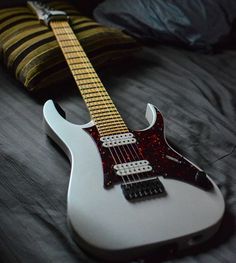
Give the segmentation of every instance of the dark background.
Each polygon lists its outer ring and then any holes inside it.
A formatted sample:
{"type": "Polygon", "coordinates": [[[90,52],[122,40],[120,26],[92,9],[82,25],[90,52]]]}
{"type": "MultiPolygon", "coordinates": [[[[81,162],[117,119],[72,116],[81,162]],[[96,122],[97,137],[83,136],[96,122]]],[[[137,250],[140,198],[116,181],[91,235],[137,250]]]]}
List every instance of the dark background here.
{"type": "MultiPolygon", "coordinates": [[[[142,50],[124,62],[103,69],[97,72],[125,120],[131,129],[141,129],[147,126],[144,116],[146,103],[150,102],[158,107],[164,115],[166,127],[166,135],[182,154],[198,165],[210,175],[220,187],[226,202],[226,212],[220,229],[216,236],[202,246],[192,251],[188,251],[168,259],[169,255],[160,255],[155,251],[153,255],[148,255],[144,258],[134,260],[133,263],[175,262],[188,263],[234,263],[236,258],[236,179],[235,175],[236,167],[236,129],[236,51],[228,49],[216,54],[204,54],[166,45],[152,46],[144,46],[142,50]]],[[[0,65],[0,263],[48,263],[99,262],[78,247],[71,235],[67,226],[66,209],[66,201],[70,170],[70,164],[66,157],[51,140],[46,137],[42,124],[42,107],[46,99],[51,98],[57,101],[67,113],[67,119],[72,122],[80,124],[89,122],[89,116],[78,90],[73,86],[66,87],[59,93],[53,93],[42,99],[35,98],[24,89],[4,67],[0,65]]],[[[99,1],[84,1],[82,5],[91,15],[91,7],[99,1]]],[[[12,5],[12,2],[1,2],[0,5],[12,5]]]]}
{"type": "MultiPolygon", "coordinates": [[[[79,8],[79,10],[85,14],[89,14],[91,15],[93,8],[99,3],[103,1],[101,0],[76,0],[70,0],[72,1],[67,1],[74,4],[79,8]]],[[[9,7],[24,4],[28,1],[25,0],[14,0],[10,1],[0,1],[0,8],[7,7],[9,7]]],[[[45,1],[39,1],[42,2],[49,2],[51,1],[47,1],[43,0],[45,1]]]]}

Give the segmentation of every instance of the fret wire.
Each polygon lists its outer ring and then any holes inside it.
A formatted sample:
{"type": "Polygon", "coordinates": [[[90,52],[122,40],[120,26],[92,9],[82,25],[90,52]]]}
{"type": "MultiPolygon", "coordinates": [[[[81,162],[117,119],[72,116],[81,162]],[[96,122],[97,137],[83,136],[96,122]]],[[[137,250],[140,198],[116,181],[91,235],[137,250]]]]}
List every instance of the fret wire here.
{"type": "Polygon", "coordinates": [[[119,121],[118,120],[120,121],[120,117],[116,116],[118,117],[114,116],[112,117],[106,118],[102,117],[104,118],[100,117],[101,118],[97,117],[96,116],[96,120],[97,120],[102,123],[102,122],[109,121],[117,121],[115,120],[119,121]]]}
{"type": "Polygon", "coordinates": [[[102,96],[101,95],[100,93],[102,92],[101,88],[98,88],[100,87],[94,84],[90,84],[89,86],[85,84],[85,85],[76,81],[77,85],[78,84],[81,91],[81,94],[85,94],[83,92],[86,90],[96,89],[97,88],[96,92],[95,92],[98,96],[102,96]]]}
{"type": "Polygon", "coordinates": [[[121,133],[125,132],[127,131],[123,128],[117,127],[112,128],[114,127],[106,128],[100,128],[99,126],[97,127],[99,131],[100,132],[104,134],[107,133],[108,135],[111,131],[112,132],[115,134],[120,132],[121,133]]]}
{"type": "MultiPolygon", "coordinates": [[[[74,74],[78,74],[83,75],[81,74],[87,75],[85,74],[89,75],[90,74],[95,78],[99,79],[97,75],[91,72],[86,72],[82,69],[76,68],[78,69],[74,70],[73,71],[74,74]]],[[[102,84],[101,85],[102,87],[102,84]]]]}
{"type": "Polygon", "coordinates": [[[107,125],[111,124],[114,125],[112,124],[116,123],[123,126],[124,124],[125,123],[121,123],[121,122],[117,120],[118,121],[111,121],[107,122],[103,121],[104,122],[99,122],[100,127],[103,125],[109,124],[107,125]]]}
{"type": "Polygon", "coordinates": [[[76,79],[76,83],[83,89],[97,88],[97,84],[96,86],[95,83],[91,83],[88,87],[88,84],[86,83],[79,83],[78,79],[77,81],[76,79]]]}
{"type": "MultiPolygon", "coordinates": [[[[95,76],[92,80],[94,81],[90,82],[85,82],[86,83],[94,83],[99,84],[100,83],[100,79],[99,81],[98,77],[95,76]]],[[[90,80],[92,79],[87,77],[85,78],[80,78],[75,75],[75,79],[79,81],[83,81],[83,83],[84,85],[84,80],[90,80]]]]}
{"type": "Polygon", "coordinates": [[[109,127],[114,126],[124,128],[125,126],[125,124],[120,122],[118,119],[118,121],[106,122],[102,122],[95,120],[96,124],[98,121],[98,124],[97,125],[101,128],[105,127],[109,127]]]}
{"type": "Polygon", "coordinates": [[[101,98],[96,100],[93,98],[86,98],[86,101],[89,103],[96,103],[105,102],[106,101],[111,103],[112,105],[112,103],[111,99],[107,98],[105,99],[101,99],[101,98]]]}
{"type": "MultiPolygon", "coordinates": [[[[92,78],[87,78],[89,77],[85,78],[79,78],[75,80],[81,81],[90,79],[92,78]]],[[[91,82],[94,83],[96,82],[91,82]]],[[[73,75],[74,75],[74,74],[73,73],[73,75]]]]}
{"type": "Polygon", "coordinates": [[[61,26],[59,27],[55,27],[54,25],[54,29],[63,29],[65,28],[61,26]]]}
{"type": "MultiPolygon", "coordinates": [[[[98,122],[102,120],[99,120],[98,115],[94,115],[94,120],[98,122]]],[[[117,113],[116,115],[113,116],[118,117],[117,113]]],[[[119,117],[121,123],[122,120],[121,117],[120,119],[119,117]]],[[[107,117],[107,114],[106,115],[107,117]]]]}
{"type": "Polygon", "coordinates": [[[119,121],[120,122],[122,120],[118,115],[114,115],[112,118],[110,115],[108,119],[107,116],[100,117],[98,116],[97,115],[96,120],[102,122],[100,123],[111,121],[119,121]]]}
{"type": "Polygon", "coordinates": [[[115,111],[113,111],[109,109],[97,109],[95,110],[94,108],[93,113],[94,114],[98,114],[102,113],[103,114],[110,115],[109,112],[112,112],[118,114],[116,115],[120,114],[115,111]]]}
{"type": "Polygon", "coordinates": [[[85,75],[90,74],[92,73],[86,72],[82,72],[84,73],[79,72],[81,73],[75,73],[73,74],[74,76],[81,75],[85,75]]]}
{"type": "Polygon", "coordinates": [[[111,101],[112,102],[110,98],[108,97],[110,96],[106,96],[102,98],[102,97],[97,96],[95,97],[86,97],[86,99],[89,103],[91,101],[96,102],[104,100],[103,99],[107,101],[111,101]]]}
{"type": "Polygon", "coordinates": [[[121,134],[127,132],[125,129],[116,129],[110,128],[112,129],[103,130],[98,128],[99,133],[101,136],[105,136],[115,134],[121,134]]]}
{"type": "Polygon", "coordinates": [[[66,39],[64,40],[60,40],[60,42],[65,42],[72,41],[70,39],[66,39]]]}
{"type": "MultiPolygon", "coordinates": [[[[79,62],[76,63],[81,63],[82,65],[81,59],[85,59],[87,57],[78,54],[78,51],[72,51],[70,52],[64,52],[66,55],[68,59],[79,59],[79,62]],[[75,55],[75,57],[70,57],[71,54],[75,55]]],[[[83,62],[83,64],[88,63],[89,65],[89,62],[87,61],[85,62],[83,62]]],[[[75,63],[74,61],[73,63],[75,63]]]]}
{"type": "Polygon", "coordinates": [[[89,88],[83,87],[81,90],[82,92],[86,94],[97,93],[97,89],[96,91],[95,88],[100,89],[100,92],[106,93],[108,96],[108,94],[105,90],[101,89],[103,88],[99,86],[97,87],[87,87],[89,88]]]}
{"type": "Polygon", "coordinates": [[[119,112],[115,110],[115,108],[111,110],[109,108],[109,110],[106,108],[103,108],[99,109],[94,109],[92,113],[99,117],[110,116],[111,113],[111,115],[115,116],[119,116],[119,112]],[[109,113],[110,111],[110,114],[107,114],[109,113]]]}
{"type": "Polygon", "coordinates": [[[57,33],[57,35],[60,35],[58,36],[63,35],[73,35],[74,37],[74,33],[70,32],[65,32],[67,33],[57,33]]]}
{"type": "MultiPolygon", "coordinates": [[[[81,59],[83,58],[78,56],[74,57],[69,57],[67,54],[66,56],[68,60],[72,59],[71,60],[76,59],[82,58],[81,59]]],[[[83,64],[89,64],[89,62],[85,61],[84,62],[80,61],[77,61],[77,62],[78,65],[83,64]]],[[[75,61],[72,61],[72,63],[77,63],[75,61]]],[[[70,63],[70,62],[69,60],[69,65],[70,63]]]]}
{"type": "MultiPolygon", "coordinates": [[[[69,66],[70,65],[71,66],[75,65],[78,66],[80,64],[77,62],[70,62],[69,66]]],[[[89,68],[85,68],[79,67],[81,68],[77,68],[74,70],[79,69],[87,69],[89,68]]],[[[86,73],[90,73],[92,72],[88,72],[86,73]]],[[[92,69],[92,68],[91,67],[91,69],[92,69]]]]}
{"type": "Polygon", "coordinates": [[[112,130],[110,129],[114,130],[114,129],[118,130],[125,129],[126,125],[124,123],[122,124],[119,122],[108,123],[104,123],[102,124],[98,122],[98,123],[95,121],[97,128],[102,131],[105,132],[108,130],[112,130]]]}
{"type": "MultiPolygon", "coordinates": [[[[106,104],[100,105],[92,105],[87,102],[85,103],[89,106],[88,107],[94,110],[98,109],[102,109],[104,107],[100,107],[105,105],[106,104]]],[[[110,109],[110,110],[114,109],[114,106],[112,105],[107,104],[106,109],[110,109]]]]}
{"type": "MultiPolygon", "coordinates": [[[[101,118],[109,116],[118,117],[120,116],[118,112],[114,111],[111,111],[110,114],[109,113],[108,115],[106,111],[96,110],[97,111],[93,111],[92,113],[94,116],[99,118],[99,117],[101,118]]],[[[122,119],[121,116],[120,118],[122,119]]]]}
{"type": "MultiPolygon", "coordinates": [[[[83,51],[79,49],[74,49],[73,52],[75,52],[84,55],[80,57],[82,57],[86,59],[87,59],[87,56],[85,56],[83,51]]],[[[76,47],[74,46],[64,46],[62,47],[66,50],[63,52],[67,53],[67,49],[66,51],[67,48],[71,50],[71,48],[76,47]]]]}
{"type": "Polygon", "coordinates": [[[100,109],[106,107],[106,109],[110,109],[110,110],[114,109],[114,105],[111,103],[105,103],[105,102],[97,104],[98,103],[94,103],[88,102],[86,100],[86,103],[89,109],[93,110],[100,109]]]}
{"type": "MultiPolygon", "coordinates": [[[[89,98],[87,99],[91,98],[96,97],[94,98],[98,97],[102,98],[101,97],[100,93],[99,95],[97,95],[98,91],[92,92],[86,92],[86,89],[81,89],[81,93],[82,93],[84,97],[89,98]],[[96,93],[96,96],[95,95],[96,93]]],[[[104,97],[109,97],[109,95],[105,92],[101,90],[100,92],[103,96],[104,97]]]]}
{"type": "MultiPolygon", "coordinates": [[[[80,70],[85,69],[87,69],[91,67],[85,68],[87,67],[83,68],[85,67],[81,68],[76,68],[74,69],[71,67],[73,70],[77,70],[82,69],[80,70]]],[[[78,63],[74,63],[77,65],[78,67],[78,63]]],[[[70,65],[73,66],[73,64],[70,65]]],[[[92,69],[92,67],[90,68],[92,69]]],[[[88,71],[88,73],[89,73],[89,72],[88,71]]]]}
{"type": "Polygon", "coordinates": [[[128,131],[126,129],[116,128],[112,128],[102,129],[98,127],[99,132],[103,134],[101,135],[104,136],[111,134],[113,134],[124,133],[128,131]]]}
{"type": "Polygon", "coordinates": [[[111,119],[116,118],[120,118],[121,120],[121,117],[117,114],[116,113],[110,114],[109,115],[106,113],[100,113],[96,115],[96,118],[102,118],[103,119],[105,117],[110,116],[111,119]]]}
{"type": "Polygon", "coordinates": [[[96,98],[87,98],[86,96],[86,101],[89,103],[96,103],[105,102],[105,101],[109,103],[113,104],[112,100],[108,97],[104,98],[101,97],[99,98],[94,99],[96,98]]]}
{"type": "MultiPolygon", "coordinates": [[[[81,92],[83,92],[84,95],[90,95],[93,96],[96,92],[97,94],[97,90],[94,91],[95,88],[83,88],[82,87],[81,92]]],[[[107,92],[105,91],[107,90],[100,89],[100,93],[101,92],[107,95],[108,96],[109,96],[107,92]]],[[[98,88],[99,90],[99,87],[98,88]]]]}
{"type": "Polygon", "coordinates": [[[94,84],[96,87],[96,84],[100,84],[97,82],[87,82],[87,83],[82,81],[78,79],[76,79],[76,83],[77,81],[79,85],[90,85],[94,84]]]}
{"type": "Polygon", "coordinates": [[[86,98],[86,102],[91,103],[101,103],[103,101],[107,103],[107,104],[111,103],[109,104],[113,104],[112,100],[109,98],[105,98],[104,100],[102,99],[98,99],[96,100],[92,98],[86,98]]]}
{"type": "MultiPolygon", "coordinates": [[[[66,45],[62,46],[65,48],[69,48],[72,47],[77,48],[77,45],[66,45]]],[[[78,51],[82,53],[84,52],[80,51],[78,51]]]]}
{"type": "MultiPolygon", "coordinates": [[[[66,54],[79,53],[83,53],[77,50],[69,51],[65,50],[64,53],[66,54]]],[[[84,56],[79,56],[84,58],[86,57],[84,56]]]]}
{"type": "Polygon", "coordinates": [[[106,104],[107,108],[113,109],[114,107],[113,103],[110,102],[110,103],[101,102],[103,103],[92,102],[88,102],[86,101],[87,106],[91,108],[92,109],[101,108],[101,105],[103,108],[106,104]]]}

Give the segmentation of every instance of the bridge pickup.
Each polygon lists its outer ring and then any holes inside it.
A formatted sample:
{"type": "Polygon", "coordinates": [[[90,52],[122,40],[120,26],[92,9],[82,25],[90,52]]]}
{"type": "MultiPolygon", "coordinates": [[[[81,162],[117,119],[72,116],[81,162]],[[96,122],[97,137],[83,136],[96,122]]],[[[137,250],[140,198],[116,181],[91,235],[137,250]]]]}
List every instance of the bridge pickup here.
{"type": "Polygon", "coordinates": [[[115,173],[120,176],[126,176],[128,175],[141,173],[148,172],[152,171],[152,167],[150,166],[148,161],[146,160],[138,160],[140,161],[136,161],[124,163],[114,165],[115,173]]]}
{"type": "Polygon", "coordinates": [[[102,146],[109,148],[109,147],[113,147],[125,145],[130,144],[136,143],[136,139],[135,139],[133,134],[131,133],[125,133],[121,134],[107,136],[104,136],[100,138],[101,143],[102,141],[102,146]]]}
{"type": "Polygon", "coordinates": [[[124,195],[127,200],[132,201],[136,201],[144,199],[150,197],[161,196],[166,194],[164,187],[160,181],[156,176],[155,178],[151,178],[145,179],[139,181],[124,183],[121,186],[124,195]]]}

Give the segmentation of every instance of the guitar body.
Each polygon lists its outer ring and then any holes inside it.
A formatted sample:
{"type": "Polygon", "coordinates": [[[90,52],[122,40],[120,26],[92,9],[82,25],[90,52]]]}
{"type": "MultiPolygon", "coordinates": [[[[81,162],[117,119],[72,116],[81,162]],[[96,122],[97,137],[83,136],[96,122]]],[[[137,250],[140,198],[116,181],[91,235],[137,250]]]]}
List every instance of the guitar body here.
{"type": "Polygon", "coordinates": [[[172,248],[182,249],[202,243],[212,236],[218,230],[224,211],[224,201],[221,193],[215,183],[206,175],[208,184],[193,185],[195,176],[191,176],[192,170],[201,171],[202,170],[180,155],[169,146],[165,139],[162,118],[160,112],[153,106],[148,103],[146,116],[150,125],[146,130],[133,132],[142,149],[145,159],[149,160],[157,172],[158,165],[163,164],[166,170],[161,172],[158,177],[165,190],[166,194],[136,201],[127,200],[122,192],[119,182],[110,187],[106,187],[106,177],[104,180],[104,173],[107,168],[114,165],[107,149],[104,150],[99,141],[93,121],[85,125],[76,125],[68,122],[59,113],[54,103],[50,99],[44,106],[44,121],[47,134],[62,148],[71,160],[71,173],[68,194],[68,221],[80,245],[87,251],[104,259],[120,261],[135,257],[151,250],[167,246],[172,248]],[[176,169],[178,178],[172,177],[171,172],[176,169]],[[188,181],[188,170],[190,180],[188,181]],[[159,152],[164,153],[159,156],[159,152]]]}

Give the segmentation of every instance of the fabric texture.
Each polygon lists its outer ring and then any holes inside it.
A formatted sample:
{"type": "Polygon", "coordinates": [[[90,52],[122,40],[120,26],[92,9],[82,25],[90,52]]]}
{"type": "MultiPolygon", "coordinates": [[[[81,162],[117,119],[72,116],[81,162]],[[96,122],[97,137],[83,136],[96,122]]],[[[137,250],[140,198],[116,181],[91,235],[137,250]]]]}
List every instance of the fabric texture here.
{"type": "MultiPolygon", "coordinates": [[[[166,136],[178,149],[181,154],[206,171],[219,186],[224,196],[226,204],[226,210],[220,230],[212,239],[196,249],[164,260],[158,253],[158,249],[148,256],[129,261],[134,263],[235,263],[236,253],[236,143],[236,106],[235,102],[236,94],[236,51],[225,50],[220,54],[212,56],[163,45],[157,47],[145,47],[125,63],[118,63],[106,68],[102,68],[98,73],[122,116],[130,129],[139,130],[148,127],[144,116],[147,102],[157,106],[164,116],[166,136]]],[[[20,89],[18,84],[0,65],[0,106],[1,110],[0,143],[0,263],[104,263],[88,255],[76,244],[69,232],[67,216],[67,193],[70,176],[70,164],[66,157],[46,136],[42,124],[42,109],[44,101],[36,103],[25,91],[20,89]]],[[[79,124],[87,123],[90,119],[84,103],[77,89],[68,88],[60,94],[56,93],[52,98],[65,110],[68,121],[79,124]]],[[[103,178],[101,178],[101,188],[103,185],[103,178]]],[[[102,209],[103,204],[97,208],[102,209]]]]}
{"type": "MultiPolygon", "coordinates": [[[[15,77],[22,82],[25,87],[30,91],[36,91],[40,89],[47,89],[53,87],[57,87],[60,82],[68,83],[72,78],[65,60],[52,31],[44,25],[40,24],[36,16],[32,13],[30,9],[24,6],[0,9],[0,52],[9,70],[14,73],[15,77]]],[[[91,19],[82,15],[71,5],[64,1],[58,2],[50,2],[50,6],[56,9],[66,11],[70,18],[72,27],[76,35],[95,68],[111,63],[116,60],[129,55],[131,51],[137,50],[137,42],[131,37],[123,33],[119,30],[110,28],[100,25],[91,19]]]]}
{"type": "Polygon", "coordinates": [[[139,38],[147,40],[153,40],[166,43],[172,43],[184,45],[190,48],[205,49],[211,49],[215,44],[229,41],[226,37],[230,34],[233,22],[236,18],[236,4],[235,0],[226,0],[224,1],[218,0],[137,0],[107,0],[97,6],[94,12],[95,19],[104,24],[127,30],[131,34],[139,38]]]}

